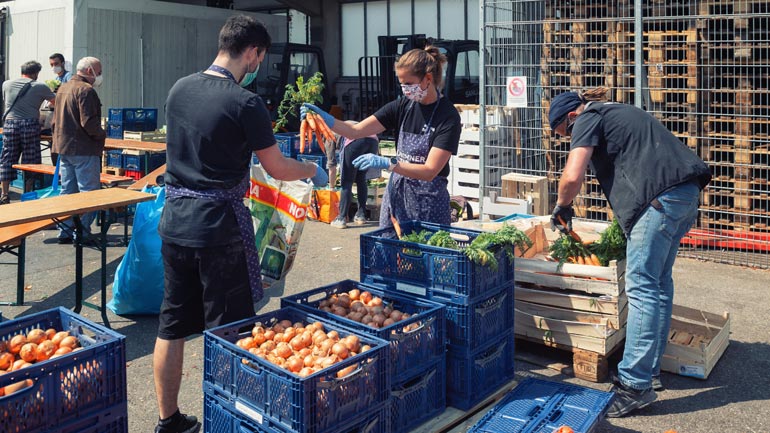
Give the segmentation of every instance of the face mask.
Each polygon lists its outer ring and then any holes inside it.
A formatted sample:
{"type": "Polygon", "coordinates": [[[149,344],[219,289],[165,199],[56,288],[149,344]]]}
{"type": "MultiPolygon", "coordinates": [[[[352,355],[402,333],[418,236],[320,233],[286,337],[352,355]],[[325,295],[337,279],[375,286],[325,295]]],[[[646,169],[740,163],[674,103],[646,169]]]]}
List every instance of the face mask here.
{"type": "Polygon", "coordinates": [[[419,84],[402,84],[401,86],[402,92],[404,96],[411,100],[416,102],[420,102],[428,93],[428,89],[422,89],[419,84]]]}
{"type": "Polygon", "coordinates": [[[96,75],[93,85],[94,88],[98,88],[102,85],[103,81],[103,75],[98,75],[97,77],[96,75]]]}
{"type": "Polygon", "coordinates": [[[241,87],[246,87],[250,85],[254,80],[257,76],[257,74],[259,70],[260,64],[258,64],[253,72],[247,72],[244,76],[240,83],[239,83],[241,87]]]}
{"type": "Polygon", "coordinates": [[[62,71],[63,70],[61,66],[54,66],[52,69],[54,73],[54,74],[59,75],[62,71]]]}

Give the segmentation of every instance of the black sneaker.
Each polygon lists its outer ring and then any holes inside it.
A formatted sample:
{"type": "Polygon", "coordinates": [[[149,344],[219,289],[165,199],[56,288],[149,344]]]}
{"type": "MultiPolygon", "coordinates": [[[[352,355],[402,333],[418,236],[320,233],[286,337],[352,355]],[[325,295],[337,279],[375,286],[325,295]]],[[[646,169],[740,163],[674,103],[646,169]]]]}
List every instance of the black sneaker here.
{"type": "Polygon", "coordinates": [[[607,417],[612,418],[622,417],[636,410],[646,407],[656,400],[657,396],[655,392],[652,388],[640,391],[635,390],[626,387],[620,383],[616,383],[611,390],[615,395],[613,400],[607,413],[607,417]]]}
{"type": "Polygon", "coordinates": [[[0,196],[0,205],[6,204],[10,204],[10,199],[8,195],[2,195],[4,196],[0,196]]]}
{"type": "Polygon", "coordinates": [[[177,409],[177,412],[166,420],[159,420],[158,424],[155,429],[155,433],[198,433],[201,427],[201,424],[195,416],[190,416],[180,413],[177,409]]]}
{"type": "Polygon", "coordinates": [[[661,381],[660,376],[653,376],[652,379],[652,389],[655,391],[663,391],[666,389],[665,388],[661,381]]]}
{"type": "Polygon", "coordinates": [[[57,238],[57,243],[60,244],[73,244],[73,239],[70,237],[64,237],[62,238],[57,238]]]}

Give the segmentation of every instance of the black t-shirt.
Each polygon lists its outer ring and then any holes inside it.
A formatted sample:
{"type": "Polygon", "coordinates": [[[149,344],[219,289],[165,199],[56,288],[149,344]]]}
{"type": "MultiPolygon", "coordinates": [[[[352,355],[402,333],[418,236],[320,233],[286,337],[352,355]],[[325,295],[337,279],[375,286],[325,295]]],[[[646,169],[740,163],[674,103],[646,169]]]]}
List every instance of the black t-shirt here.
{"type": "MultiPolygon", "coordinates": [[[[430,146],[449,151],[453,155],[457,154],[458,147],[461,130],[461,121],[460,116],[453,104],[446,97],[442,97],[436,103],[425,105],[414,102],[406,98],[400,98],[389,103],[379,109],[374,115],[385,128],[399,131],[403,121],[403,131],[417,134],[421,133],[433,113],[431,123],[430,146]],[[408,108],[413,104],[412,109],[408,108]]],[[[437,175],[445,177],[449,175],[449,163],[437,175]]],[[[398,148],[398,139],[395,144],[398,148]]]]}
{"type": "MultiPolygon", "coordinates": [[[[166,103],[167,137],[167,166],[165,178],[166,184],[196,190],[231,189],[250,173],[251,156],[253,151],[276,145],[268,112],[259,96],[242,88],[231,79],[196,73],[178,80],[169,93],[166,103]]],[[[241,236],[231,205],[222,201],[181,197],[166,200],[159,227],[159,234],[164,241],[183,246],[196,248],[225,245],[240,241],[241,236]]]]}

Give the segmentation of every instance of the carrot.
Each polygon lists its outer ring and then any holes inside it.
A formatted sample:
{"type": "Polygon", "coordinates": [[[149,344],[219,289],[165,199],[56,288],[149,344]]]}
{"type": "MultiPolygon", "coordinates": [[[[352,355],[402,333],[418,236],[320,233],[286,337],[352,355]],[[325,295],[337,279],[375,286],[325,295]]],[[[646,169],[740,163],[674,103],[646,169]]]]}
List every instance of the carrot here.
{"type": "Polygon", "coordinates": [[[322,133],[317,129],[316,128],[315,134],[318,145],[324,153],[326,152],[325,149],[322,133]]]}
{"type": "Polygon", "coordinates": [[[301,122],[300,127],[300,147],[299,151],[300,153],[304,153],[305,144],[306,140],[306,135],[308,126],[308,122],[304,118],[301,122]]]}
{"type": "Polygon", "coordinates": [[[594,264],[594,265],[598,266],[602,266],[601,262],[597,255],[595,254],[591,254],[590,257],[594,264]]]}
{"type": "Polygon", "coordinates": [[[316,119],[317,124],[320,127],[325,138],[330,141],[333,142],[335,141],[334,135],[331,129],[330,128],[320,116],[316,119]]]}
{"type": "Polygon", "coordinates": [[[317,128],[317,126],[314,118],[314,114],[309,112],[306,115],[305,119],[307,120],[311,129],[315,131],[317,128]]]}
{"type": "Polygon", "coordinates": [[[575,258],[577,259],[577,263],[582,265],[586,264],[584,258],[581,256],[579,255],[575,258]]]}

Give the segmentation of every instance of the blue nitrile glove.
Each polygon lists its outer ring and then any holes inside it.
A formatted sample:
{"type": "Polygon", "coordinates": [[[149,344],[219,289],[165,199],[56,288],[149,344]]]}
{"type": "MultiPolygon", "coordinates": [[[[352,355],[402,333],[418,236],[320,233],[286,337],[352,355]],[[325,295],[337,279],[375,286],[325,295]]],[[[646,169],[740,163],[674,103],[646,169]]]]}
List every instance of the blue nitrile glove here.
{"type": "Polygon", "coordinates": [[[552,230],[559,229],[562,233],[567,234],[572,230],[572,219],[574,215],[572,204],[564,206],[555,206],[551,218],[551,226],[552,230]]]}
{"type": "Polygon", "coordinates": [[[390,166],[390,159],[385,157],[380,156],[370,153],[359,156],[354,159],[352,163],[357,169],[362,170],[367,170],[372,168],[377,169],[388,169],[390,166]]]}
{"type": "Polygon", "coordinates": [[[326,124],[331,128],[332,128],[335,122],[335,118],[330,114],[324,111],[318,107],[312,104],[304,103],[300,108],[300,119],[305,119],[307,111],[312,111],[321,117],[326,124]]]}
{"type": "Polygon", "coordinates": [[[316,174],[310,179],[314,186],[319,187],[323,187],[327,185],[329,180],[327,172],[321,167],[316,164],[316,174]]]}

